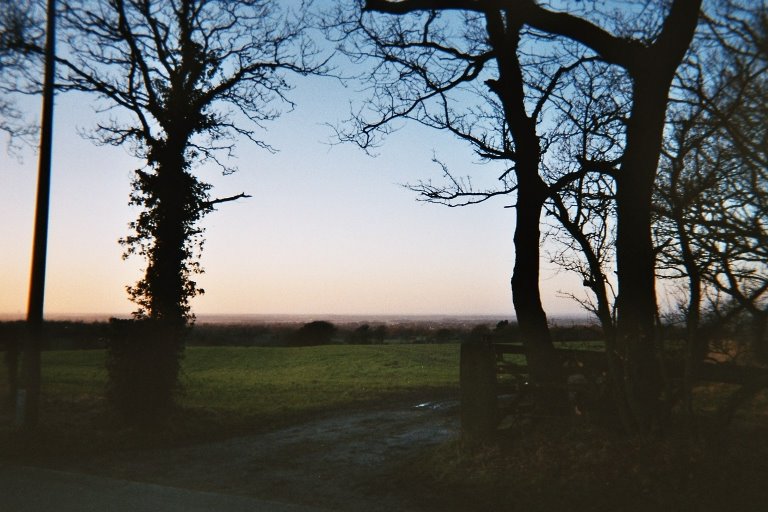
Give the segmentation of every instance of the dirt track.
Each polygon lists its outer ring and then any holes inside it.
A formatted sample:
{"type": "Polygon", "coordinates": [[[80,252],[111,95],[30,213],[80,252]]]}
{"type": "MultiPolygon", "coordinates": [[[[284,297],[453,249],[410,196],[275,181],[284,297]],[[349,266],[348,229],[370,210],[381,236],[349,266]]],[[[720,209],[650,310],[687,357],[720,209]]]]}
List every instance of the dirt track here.
{"type": "Polygon", "coordinates": [[[340,511],[416,511],[421,509],[397,484],[397,474],[407,461],[418,449],[446,441],[456,436],[458,431],[457,406],[456,402],[435,402],[394,408],[342,413],[273,432],[214,443],[174,449],[119,453],[70,464],[66,469],[131,480],[149,482],[178,487],[243,495],[340,511]]]}

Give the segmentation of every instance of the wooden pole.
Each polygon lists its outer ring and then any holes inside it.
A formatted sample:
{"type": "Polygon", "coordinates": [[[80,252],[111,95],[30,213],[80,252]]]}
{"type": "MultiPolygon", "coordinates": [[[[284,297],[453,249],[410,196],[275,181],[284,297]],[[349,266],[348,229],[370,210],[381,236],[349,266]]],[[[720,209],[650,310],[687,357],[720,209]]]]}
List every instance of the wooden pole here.
{"type": "Polygon", "coordinates": [[[55,21],[56,15],[55,0],[47,0],[47,19],[45,51],[45,63],[38,180],[31,273],[27,319],[29,331],[25,339],[23,355],[23,385],[17,398],[17,422],[23,430],[33,430],[38,422],[39,413],[41,370],[41,351],[44,322],[43,318],[50,192],[54,97],[55,63],[55,21]]]}

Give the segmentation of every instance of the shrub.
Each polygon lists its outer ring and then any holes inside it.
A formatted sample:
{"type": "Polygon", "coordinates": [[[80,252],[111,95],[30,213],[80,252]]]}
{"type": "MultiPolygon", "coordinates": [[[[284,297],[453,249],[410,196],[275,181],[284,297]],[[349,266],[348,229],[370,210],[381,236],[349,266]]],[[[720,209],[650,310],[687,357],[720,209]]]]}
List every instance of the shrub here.
{"type": "Polygon", "coordinates": [[[168,328],[153,320],[128,320],[110,319],[111,332],[107,344],[107,355],[106,364],[108,376],[106,395],[109,402],[129,423],[150,423],[161,419],[174,405],[179,388],[178,378],[183,350],[183,328],[168,328]]]}
{"type": "Polygon", "coordinates": [[[314,321],[303,325],[294,333],[289,340],[289,344],[296,346],[326,345],[331,343],[333,337],[337,330],[335,325],[326,321],[314,321]]]}
{"type": "Polygon", "coordinates": [[[521,341],[519,334],[519,328],[517,323],[511,323],[506,320],[498,322],[494,329],[490,334],[494,342],[504,342],[508,343],[521,341]]]}
{"type": "Polygon", "coordinates": [[[373,332],[369,324],[363,324],[356,328],[348,334],[347,339],[347,344],[358,344],[367,345],[372,343],[372,336],[373,332]]]}
{"type": "Polygon", "coordinates": [[[387,327],[383,325],[380,325],[373,329],[372,335],[373,343],[376,344],[383,344],[387,335],[387,327]]]}

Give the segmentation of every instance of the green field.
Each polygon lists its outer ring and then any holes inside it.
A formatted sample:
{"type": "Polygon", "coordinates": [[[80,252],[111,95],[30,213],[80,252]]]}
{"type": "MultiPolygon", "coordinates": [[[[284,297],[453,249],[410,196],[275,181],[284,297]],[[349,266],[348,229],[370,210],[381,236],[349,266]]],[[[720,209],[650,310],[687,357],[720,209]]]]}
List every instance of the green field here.
{"type": "MultiPolygon", "coordinates": [[[[458,344],[429,345],[385,345],[367,346],[339,345],[294,348],[238,347],[192,347],[186,350],[183,364],[181,408],[175,413],[159,438],[148,439],[122,426],[111,413],[103,397],[106,376],[103,351],[51,351],[43,354],[43,403],[41,407],[41,427],[34,442],[35,452],[41,456],[73,450],[102,449],[105,445],[118,447],[139,444],[171,443],[213,439],[273,428],[329,411],[355,407],[366,407],[388,401],[426,399],[456,392],[458,388],[458,344]]],[[[6,417],[0,451],[13,452],[18,445],[10,434],[10,419],[6,417]]],[[[5,369],[3,365],[0,384],[3,396],[7,395],[5,369]]]]}
{"type": "MultiPolygon", "coordinates": [[[[426,344],[418,345],[336,345],[296,348],[236,347],[192,347],[187,349],[183,367],[184,392],[179,407],[159,429],[148,430],[126,427],[110,410],[102,395],[106,378],[103,350],[45,352],[43,359],[43,399],[40,428],[29,438],[12,433],[11,418],[6,414],[0,427],[0,459],[9,457],[25,464],[57,466],[60,461],[81,460],[110,451],[161,448],[263,432],[342,410],[400,406],[458,394],[458,344],[426,344]]],[[[741,420],[727,429],[709,429],[703,415],[696,429],[673,422],[661,436],[628,436],[610,423],[602,424],[599,417],[513,418],[488,447],[465,443],[459,439],[436,447],[414,451],[385,484],[425,504],[425,510],[504,510],[513,502],[522,510],[621,510],[643,512],[650,510],[760,510],[768,498],[764,483],[767,475],[768,445],[765,441],[765,393],[743,412],[741,420]]],[[[711,386],[697,390],[703,401],[715,400],[711,386]]],[[[0,391],[6,395],[4,366],[0,391]]]]}

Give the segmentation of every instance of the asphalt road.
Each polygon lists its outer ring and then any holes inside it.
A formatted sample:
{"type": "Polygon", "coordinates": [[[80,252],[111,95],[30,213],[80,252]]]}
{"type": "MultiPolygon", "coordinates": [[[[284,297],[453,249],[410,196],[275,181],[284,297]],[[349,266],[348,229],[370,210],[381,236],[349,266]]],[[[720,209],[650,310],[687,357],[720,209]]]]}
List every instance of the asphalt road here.
{"type": "Polygon", "coordinates": [[[221,512],[321,512],[321,509],[267,501],[246,497],[188,490],[46,469],[0,464],[0,511],[7,512],[221,512]]]}

